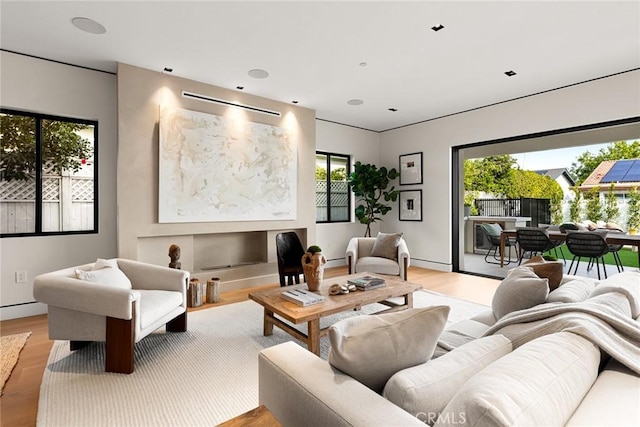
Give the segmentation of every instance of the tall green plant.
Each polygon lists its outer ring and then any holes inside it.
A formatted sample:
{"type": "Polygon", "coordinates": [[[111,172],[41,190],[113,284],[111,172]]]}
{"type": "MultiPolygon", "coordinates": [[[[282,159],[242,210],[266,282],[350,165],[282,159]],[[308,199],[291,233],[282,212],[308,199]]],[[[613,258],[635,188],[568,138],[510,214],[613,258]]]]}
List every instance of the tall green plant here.
{"type": "Polygon", "coordinates": [[[599,192],[599,185],[590,189],[585,196],[586,201],[587,199],[586,208],[586,213],[587,219],[591,221],[596,222],[602,219],[602,206],[600,201],[599,192]]]}
{"type": "Polygon", "coordinates": [[[575,223],[580,222],[581,218],[582,202],[582,192],[581,192],[575,188],[571,188],[575,196],[573,200],[571,201],[569,209],[570,221],[575,223]]]}
{"type": "Polygon", "coordinates": [[[383,202],[396,201],[399,193],[393,186],[387,190],[391,180],[396,179],[399,175],[395,167],[389,170],[384,167],[378,169],[375,165],[369,164],[363,164],[358,161],[348,179],[351,189],[362,204],[358,205],[355,210],[355,214],[361,224],[366,225],[364,237],[371,237],[371,224],[377,221],[381,221],[383,216],[389,212],[392,208],[383,202]]]}
{"type": "Polygon", "coordinates": [[[604,215],[604,220],[607,222],[615,222],[617,219],[620,213],[617,199],[614,192],[615,185],[612,181],[609,190],[605,198],[605,203],[603,211],[604,215]]]}
{"type": "Polygon", "coordinates": [[[627,226],[628,230],[633,230],[640,231],[640,193],[637,187],[633,187],[631,191],[628,193],[627,208],[627,226]]]}

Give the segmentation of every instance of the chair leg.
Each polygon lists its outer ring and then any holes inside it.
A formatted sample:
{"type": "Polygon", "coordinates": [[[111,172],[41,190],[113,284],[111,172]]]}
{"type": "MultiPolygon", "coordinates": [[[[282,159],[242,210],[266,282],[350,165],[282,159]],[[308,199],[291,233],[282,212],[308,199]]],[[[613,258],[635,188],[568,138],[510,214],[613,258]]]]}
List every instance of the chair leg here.
{"type": "Polygon", "coordinates": [[[92,343],[92,341],[70,341],[70,351],[75,351],[85,347],[92,343]]]}
{"type": "MultiPolygon", "coordinates": [[[[599,259],[597,258],[596,257],[595,262],[597,269],[598,278],[600,281],[601,277],[600,272],[600,268],[599,259]]],[[[593,265],[593,257],[590,261],[591,265],[593,265]]]]}
{"type": "Polygon", "coordinates": [[[187,332],[187,311],[177,316],[166,324],[166,331],[171,332],[187,332]]]}
{"type": "Polygon", "coordinates": [[[105,360],[105,372],[125,373],[128,374],[134,372],[134,361],[135,329],[134,320],[136,315],[134,302],[132,305],[132,319],[126,320],[109,317],[106,320],[105,360]]]}
{"type": "Polygon", "coordinates": [[[606,269],[606,265],[604,261],[604,257],[602,257],[600,258],[602,262],[603,270],[605,278],[606,279],[608,277],[606,269]]]}
{"type": "Polygon", "coordinates": [[[285,276],[281,274],[279,276],[280,282],[280,286],[283,287],[285,286],[285,276]]]}
{"type": "Polygon", "coordinates": [[[624,266],[623,266],[618,252],[616,251],[617,252],[613,252],[614,261],[615,261],[618,272],[620,272],[624,271],[624,266]]]}

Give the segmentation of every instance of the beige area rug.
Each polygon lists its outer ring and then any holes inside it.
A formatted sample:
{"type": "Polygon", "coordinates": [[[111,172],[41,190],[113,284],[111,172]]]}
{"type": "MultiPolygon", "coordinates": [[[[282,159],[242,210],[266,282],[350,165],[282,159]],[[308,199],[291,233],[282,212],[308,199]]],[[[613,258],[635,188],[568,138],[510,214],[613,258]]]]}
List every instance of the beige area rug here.
{"type": "MultiPolygon", "coordinates": [[[[294,339],[276,327],[271,337],[262,336],[263,308],[251,300],[239,303],[189,313],[187,333],[166,333],[162,329],[147,337],[136,345],[135,372],[131,375],[104,373],[104,345],[96,343],[72,353],[67,341],[55,341],[41,384],[37,426],[210,426],[218,424],[258,406],[258,352],[262,349],[294,339]]],[[[450,323],[461,320],[488,309],[484,306],[426,291],[415,292],[414,306],[451,305],[450,323]]],[[[375,304],[363,308],[362,312],[351,312],[324,319],[323,327],[343,318],[384,309],[383,305],[375,304]]],[[[328,339],[324,337],[321,344],[322,357],[327,358],[329,346],[328,339]]]]}
{"type": "Polygon", "coordinates": [[[0,396],[2,394],[6,383],[17,363],[21,352],[24,347],[31,332],[27,332],[25,333],[10,335],[0,337],[0,396]]]}

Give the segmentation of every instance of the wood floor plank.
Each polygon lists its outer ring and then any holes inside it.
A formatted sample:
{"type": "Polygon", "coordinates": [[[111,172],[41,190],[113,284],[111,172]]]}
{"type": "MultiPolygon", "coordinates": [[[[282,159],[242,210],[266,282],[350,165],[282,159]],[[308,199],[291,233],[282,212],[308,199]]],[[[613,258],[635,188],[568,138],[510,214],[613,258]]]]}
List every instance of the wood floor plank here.
{"type": "MultiPolygon", "coordinates": [[[[47,315],[40,315],[25,318],[9,320],[0,322],[0,335],[8,335],[26,332],[32,332],[21,354],[18,362],[4,389],[4,393],[0,400],[0,418],[2,427],[27,427],[36,425],[37,410],[41,381],[53,343],[48,337],[47,315]]],[[[482,304],[489,305],[499,281],[465,274],[443,272],[410,266],[408,276],[410,281],[421,284],[426,289],[482,304]]],[[[200,307],[189,309],[190,312],[247,300],[249,291],[277,287],[278,283],[264,286],[221,292],[220,302],[213,304],[206,304],[200,307]]],[[[347,266],[325,269],[325,279],[348,274],[347,266]]]]}

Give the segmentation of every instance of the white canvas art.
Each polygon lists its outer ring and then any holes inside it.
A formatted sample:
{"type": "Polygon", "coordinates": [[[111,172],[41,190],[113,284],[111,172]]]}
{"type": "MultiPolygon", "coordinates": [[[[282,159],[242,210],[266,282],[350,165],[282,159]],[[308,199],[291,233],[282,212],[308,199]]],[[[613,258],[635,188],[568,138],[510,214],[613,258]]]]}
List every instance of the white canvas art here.
{"type": "Polygon", "coordinates": [[[288,129],[170,107],[160,107],[159,154],[159,223],[226,221],[278,220],[291,220],[296,218],[297,170],[297,149],[288,129]]]}

